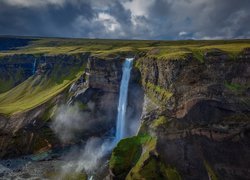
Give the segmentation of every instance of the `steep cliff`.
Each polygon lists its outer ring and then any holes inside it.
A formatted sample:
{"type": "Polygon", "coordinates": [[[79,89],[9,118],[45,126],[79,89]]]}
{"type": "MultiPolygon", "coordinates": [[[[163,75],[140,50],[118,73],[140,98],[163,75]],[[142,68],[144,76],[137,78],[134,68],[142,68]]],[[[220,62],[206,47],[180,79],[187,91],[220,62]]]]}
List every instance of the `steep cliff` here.
{"type": "Polygon", "coordinates": [[[33,68],[35,60],[35,59],[36,58],[31,55],[23,55],[19,56],[13,55],[15,56],[5,56],[0,58],[0,93],[6,92],[7,91],[19,84],[25,80],[29,77],[33,75],[33,68]]]}
{"type": "MultiPolygon", "coordinates": [[[[93,136],[101,136],[114,133],[115,124],[119,91],[119,87],[122,73],[122,63],[124,59],[115,59],[105,60],[100,58],[92,57],[86,54],[48,56],[41,56],[36,58],[36,69],[35,74],[31,76],[20,84],[6,92],[0,95],[0,99],[1,103],[0,108],[0,125],[1,130],[0,137],[0,157],[13,157],[21,155],[46,151],[55,147],[79,142],[93,136]],[[79,126],[74,133],[74,137],[70,139],[60,139],[60,134],[67,133],[67,124],[59,124],[59,129],[53,132],[53,124],[58,116],[60,121],[61,115],[69,121],[73,118],[66,114],[72,110],[75,112],[74,116],[81,116],[78,121],[82,122],[71,122],[79,126]]],[[[133,92],[129,94],[128,116],[130,117],[132,127],[134,119],[138,119],[142,111],[143,93],[140,87],[132,77],[130,84],[133,92]]],[[[31,59],[35,57],[28,55],[31,59]]],[[[10,58],[16,62],[14,57],[10,58]]],[[[130,133],[130,129],[128,129],[128,134],[130,133]]],[[[26,55],[19,55],[23,57],[26,55]]]]}
{"type": "MultiPolygon", "coordinates": [[[[148,99],[144,105],[145,110],[139,134],[150,134],[157,139],[156,147],[152,150],[157,154],[156,162],[165,164],[164,166],[173,168],[184,179],[247,179],[250,174],[249,170],[250,164],[249,152],[250,146],[249,142],[250,118],[250,50],[246,49],[233,58],[223,51],[213,50],[205,51],[202,57],[202,61],[191,54],[185,58],[179,59],[167,60],[149,57],[146,53],[136,61],[135,66],[141,73],[141,83],[148,99]]],[[[154,165],[149,166],[148,162],[143,165],[139,166],[140,161],[135,161],[122,177],[128,179],[134,176],[149,179],[150,176],[156,177],[160,173],[156,171],[154,165]],[[145,171],[145,167],[147,169],[143,176],[139,171],[145,171]]],[[[120,175],[112,170],[112,177],[116,178],[120,175]]],[[[123,148],[118,145],[114,152],[120,152],[123,148]]],[[[157,179],[173,179],[163,175],[157,179]]],[[[116,156],[123,157],[123,155],[118,153],[116,156]]],[[[145,150],[140,157],[145,156],[145,150]]],[[[127,143],[131,143],[128,138],[127,143]]],[[[152,158],[155,156],[151,153],[152,158]]],[[[127,149],[127,153],[131,152],[127,149]]]]}
{"type": "Polygon", "coordinates": [[[3,57],[2,62],[4,62],[6,67],[11,67],[7,72],[15,74],[15,69],[27,70],[28,73],[24,76],[17,76],[16,80],[23,82],[6,92],[0,95],[0,99],[1,103],[0,108],[0,150],[0,157],[13,157],[18,155],[37,152],[47,150],[59,143],[58,139],[55,136],[50,127],[49,122],[57,106],[66,102],[68,94],[67,92],[71,83],[73,83],[79,77],[78,73],[82,74],[88,58],[88,54],[79,54],[74,56],[63,55],[55,56],[48,56],[18,55],[3,57]],[[22,66],[22,64],[27,64],[36,61],[36,65],[33,74],[31,73],[33,66],[22,66]]]}

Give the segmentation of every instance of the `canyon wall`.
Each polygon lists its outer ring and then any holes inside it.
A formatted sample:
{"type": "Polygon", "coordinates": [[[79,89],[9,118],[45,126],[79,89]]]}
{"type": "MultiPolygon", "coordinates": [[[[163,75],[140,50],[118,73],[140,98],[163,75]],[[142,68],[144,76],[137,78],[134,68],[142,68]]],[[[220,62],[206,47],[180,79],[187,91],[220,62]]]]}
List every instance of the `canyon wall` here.
{"type": "MultiPolygon", "coordinates": [[[[72,73],[81,75],[61,92],[47,101],[31,109],[25,111],[7,115],[2,113],[0,116],[0,157],[5,158],[18,156],[28,154],[43,152],[51,149],[78,143],[92,137],[113,136],[115,129],[120,82],[122,74],[122,65],[124,58],[116,59],[106,60],[90,56],[87,52],[86,54],[48,56],[41,56],[37,57],[30,55],[16,55],[12,57],[5,57],[12,62],[6,60],[4,66],[8,66],[13,63],[15,64],[9,71],[15,73],[15,67],[21,68],[22,63],[27,63],[27,76],[22,76],[17,80],[24,82],[30,79],[45,79],[50,82],[56,83],[62,83],[62,80],[72,78],[72,73]],[[60,135],[70,133],[71,127],[66,127],[64,120],[69,122],[72,121],[73,129],[73,138],[64,140],[60,135]],[[32,64],[36,59],[36,70],[34,75],[31,74],[32,68],[32,64]],[[72,111],[75,113],[74,115],[66,114],[72,111]],[[60,127],[54,131],[53,126],[60,127]],[[78,68],[82,66],[83,70],[78,68]],[[78,119],[71,116],[79,117],[78,119]]],[[[131,93],[129,93],[128,108],[127,115],[130,120],[131,127],[126,131],[129,135],[133,131],[134,121],[139,119],[142,111],[143,96],[143,92],[137,81],[137,76],[135,72],[135,78],[131,78],[130,84],[131,93]]],[[[41,85],[38,83],[32,83],[35,87],[41,85]]]]}
{"type": "MultiPolygon", "coordinates": [[[[116,179],[151,178],[169,179],[173,178],[192,179],[247,179],[250,174],[249,170],[250,128],[250,49],[246,49],[235,57],[231,57],[227,53],[215,50],[206,52],[200,60],[191,55],[183,59],[166,60],[153,58],[143,53],[136,58],[130,79],[127,119],[132,129],[132,123],[143,114],[141,119],[142,123],[137,136],[120,142],[112,154],[119,156],[130,155],[131,159],[126,162],[129,166],[121,167],[114,162],[110,170],[110,178],[116,179]],[[124,151],[123,155],[119,155],[119,147],[124,151]],[[119,168],[125,169],[121,175],[119,168]],[[122,149],[129,144],[130,148],[122,149]],[[142,96],[145,91],[145,98],[142,96]]],[[[116,59],[106,60],[90,56],[87,52],[87,54],[49,56],[15,55],[2,61],[0,67],[4,71],[9,73],[4,80],[4,82],[12,81],[2,91],[6,91],[30,78],[38,76],[49,78],[59,83],[64,79],[71,77],[70,71],[78,71],[77,67],[83,66],[80,76],[66,88],[48,101],[30,110],[9,115],[0,114],[0,157],[4,158],[45,151],[56,147],[79,142],[91,136],[99,136],[112,135],[114,129],[117,112],[118,93],[122,72],[122,63],[124,59],[116,59]],[[84,114],[84,121],[90,122],[88,127],[83,127],[70,142],[61,142],[51,128],[55,118],[55,111],[62,105],[72,106],[77,105],[81,114],[84,114]],[[35,58],[37,62],[35,75],[32,70],[35,58]]]]}
{"type": "MultiPolygon", "coordinates": [[[[150,58],[146,55],[139,57],[135,64],[135,68],[139,70],[141,74],[141,82],[148,100],[144,104],[145,110],[138,138],[140,138],[145,133],[157,138],[157,142],[154,149],[147,145],[150,142],[142,143],[142,152],[138,146],[139,155],[131,154],[131,157],[137,157],[135,161],[131,162],[133,164],[127,172],[128,174],[119,175],[119,164],[111,166],[111,178],[118,179],[144,178],[177,179],[246,179],[250,176],[249,166],[250,135],[249,137],[250,128],[250,49],[245,49],[241,54],[233,58],[223,52],[213,51],[206,52],[203,56],[202,61],[190,56],[184,59],[167,60],[150,58]]],[[[116,156],[124,156],[118,152],[122,152],[122,143],[114,151],[111,160],[116,159],[116,156]]],[[[128,139],[126,144],[135,143],[133,139],[128,139]]],[[[128,150],[125,155],[133,152],[128,150]]]]}

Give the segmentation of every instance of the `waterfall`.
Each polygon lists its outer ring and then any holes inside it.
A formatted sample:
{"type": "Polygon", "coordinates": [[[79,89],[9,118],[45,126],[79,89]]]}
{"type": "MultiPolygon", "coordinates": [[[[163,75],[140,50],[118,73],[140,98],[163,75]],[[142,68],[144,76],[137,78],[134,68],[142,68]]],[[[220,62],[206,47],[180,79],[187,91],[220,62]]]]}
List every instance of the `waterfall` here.
{"type": "Polygon", "coordinates": [[[32,72],[33,76],[35,74],[36,70],[36,58],[33,63],[32,72]]]}
{"type": "Polygon", "coordinates": [[[122,78],[120,86],[119,98],[118,111],[117,117],[116,128],[115,142],[117,142],[123,138],[125,137],[125,130],[126,124],[125,120],[127,104],[128,88],[129,84],[130,74],[133,62],[133,58],[126,58],[126,59],[123,65],[123,71],[122,78]]]}

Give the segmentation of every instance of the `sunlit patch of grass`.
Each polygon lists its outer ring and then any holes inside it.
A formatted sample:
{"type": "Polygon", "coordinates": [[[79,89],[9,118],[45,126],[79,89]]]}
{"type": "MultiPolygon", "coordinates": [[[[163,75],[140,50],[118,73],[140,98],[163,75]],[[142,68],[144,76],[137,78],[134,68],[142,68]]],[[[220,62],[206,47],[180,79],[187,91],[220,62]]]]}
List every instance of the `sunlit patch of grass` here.
{"type": "Polygon", "coordinates": [[[147,82],[145,86],[146,88],[146,92],[149,96],[153,100],[157,102],[161,101],[160,102],[160,103],[162,102],[166,102],[173,94],[171,92],[164,88],[157,85],[152,84],[154,83],[147,82]]]}
{"type": "Polygon", "coordinates": [[[109,166],[112,171],[116,176],[116,178],[129,180],[136,179],[169,179],[178,180],[182,178],[176,169],[163,163],[159,157],[156,151],[157,138],[151,136],[146,134],[142,134],[133,137],[124,139],[120,141],[113,151],[109,164],[109,166]]]}
{"type": "Polygon", "coordinates": [[[190,52],[190,51],[184,49],[172,48],[159,48],[159,52],[148,56],[151,57],[161,59],[169,59],[173,60],[177,59],[180,60],[185,58],[190,52]]]}
{"type": "Polygon", "coordinates": [[[45,102],[54,97],[70,86],[77,78],[79,78],[82,73],[82,66],[77,68],[78,71],[73,71],[66,77],[61,77],[54,72],[49,76],[33,76],[28,79],[22,83],[10,90],[4,93],[0,94],[0,113],[7,114],[11,114],[24,111],[35,107],[45,102]]]}
{"type": "Polygon", "coordinates": [[[178,41],[166,41],[132,40],[119,40],[97,39],[74,39],[52,38],[36,38],[36,40],[32,41],[28,46],[20,48],[16,50],[11,50],[0,53],[0,56],[14,54],[46,54],[50,55],[63,54],[73,54],[78,53],[91,52],[95,56],[106,58],[111,56],[114,57],[121,55],[125,53],[133,53],[135,54],[142,51],[147,52],[149,57],[153,57],[157,59],[167,60],[172,59],[183,59],[192,52],[198,61],[203,61],[202,55],[206,50],[213,49],[219,49],[227,53],[232,57],[234,57],[245,48],[250,47],[250,40],[229,40],[201,41],[188,40],[178,41]],[[156,49],[157,49],[156,53],[150,53],[156,49]]]}
{"type": "Polygon", "coordinates": [[[6,114],[10,114],[19,112],[33,108],[45,102],[56,95],[61,92],[72,83],[68,80],[63,81],[63,83],[51,86],[45,82],[41,83],[39,86],[35,87],[30,86],[32,83],[32,78],[30,78],[6,93],[0,95],[0,102],[1,100],[0,108],[0,112],[6,114]]]}
{"type": "Polygon", "coordinates": [[[167,118],[165,116],[161,116],[159,117],[153,121],[152,126],[153,128],[157,128],[161,126],[169,124],[168,123],[167,118]]]}
{"type": "Polygon", "coordinates": [[[126,176],[129,171],[137,162],[140,158],[141,154],[143,150],[142,147],[145,143],[149,144],[151,148],[155,148],[156,139],[148,135],[139,135],[141,136],[136,136],[129,138],[124,139],[120,141],[117,145],[117,147],[113,150],[111,158],[109,164],[110,169],[118,176],[116,177],[122,178],[126,177],[126,176]]]}
{"type": "Polygon", "coordinates": [[[228,44],[222,44],[208,45],[202,46],[197,49],[199,49],[203,50],[210,49],[218,49],[225,52],[232,54],[237,54],[239,53],[244,49],[248,47],[250,47],[250,42],[248,43],[234,43],[232,42],[228,44]]]}

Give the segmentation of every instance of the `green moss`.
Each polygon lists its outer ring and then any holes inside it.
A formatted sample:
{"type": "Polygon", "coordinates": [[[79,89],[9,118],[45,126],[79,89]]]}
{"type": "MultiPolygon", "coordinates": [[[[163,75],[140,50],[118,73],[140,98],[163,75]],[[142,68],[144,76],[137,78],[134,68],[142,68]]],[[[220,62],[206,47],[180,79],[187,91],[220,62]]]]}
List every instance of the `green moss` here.
{"type": "Polygon", "coordinates": [[[162,116],[158,117],[158,119],[153,120],[152,127],[155,128],[159,127],[163,125],[167,125],[168,123],[167,118],[165,116],[162,116]]]}
{"type": "Polygon", "coordinates": [[[158,165],[158,160],[154,157],[149,157],[143,164],[140,162],[134,167],[133,168],[128,175],[127,174],[126,180],[139,179],[151,180],[152,179],[164,179],[164,177],[161,172],[158,165]]]}
{"type": "Polygon", "coordinates": [[[181,180],[181,177],[179,173],[174,168],[168,167],[157,158],[153,156],[151,156],[139,166],[137,170],[133,168],[130,172],[126,178],[126,180],[141,179],[150,180],[152,179],[163,180],[167,179],[172,180],[181,180]]]}
{"type": "Polygon", "coordinates": [[[126,178],[127,180],[138,179],[143,179],[147,180],[156,179],[162,180],[166,179],[177,180],[181,179],[181,177],[177,171],[175,169],[165,165],[161,160],[158,155],[156,151],[156,138],[151,138],[143,144],[143,151],[139,159],[135,165],[130,171],[126,178]]]}
{"type": "Polygon", "coordinates": [[[140,155],[142,151],[142,145],[146,142],[151,139],[151,137],[147,135],[140,135],[142,136],[137,136],[121,140],[118,144],[114,149],[112,153],[111,158],[109,164],[110,168],[114,174],[116,174],[117,177],[121,179],[125,177],[129,171],[136,163],[140,157],[140,155]]]}
{"type": "Polygon", "coordinates": [[[198,60],[199,62],[204,63],[204,55],[203,57],[204,53],[204,52],[200,50],[192,50],[192,51],[194,58],[198,60]]]}
{"type": "Polygon", "coordinates": [[[175,168],[167,167],[165,167],[165,169],[166,177],[170,180],[181,180],[181,176],[175,168]]]}
{"type": "Polygon", "coordinates": [[[149,156],[143,163],[137,162],[139,163],[138,166],[133,168],[128,175],[127,174],[126,180],[141,179],[149,180],[153,179],[162,180],[168,179],[171,180],[181,180],[181,177],[177,170],[174,168],[169,167],[171,166],[166,166],[160,159],[154,156],[149,156]]]}
{"type": "Polygon", "coordinates": [[[148,82],[145,84],[146,92],[151,99],[155,102],[157,102],[164,105],[166,102],[173,94],[164,88],[161,87],[153,84],[153,83],[148,82]]]}
{"type": "Polygon", "coordinates": [[[230,90],[236,92],[245,91],[246,89],[250,87],[250,85],[243,85],[235,83],[233,83],[225,82],[225,87],[230,90]]]}
{"type": "Polygon", "coordinates": [[[51,86],[50,86],[45,82],[40,84],[39,86],[33,87],[29,86],[32,84],[33,79],[31,78],[7,92],[3,94],[0,94],[0,101],[2,102],[0,106],[0,112],[6,114],[10,114],[24,111],[35,107],[47,101],[64,90],[65,88],[71,84],[71,81],[65,80],[62,84],[58,84],[51,86]]]}
{"type": "Polygon", "coordinates": [[[226,82],[225,85],[227,88],[233,91],[237,91],[241,89],[241,86],[239,84],[235,84],[226,82]]]}
{"type": "MultiPolygon", "coordinates": [[[[156,138],[150,137],[148,137],[148,138],[145,142],[141,144],[143,150],[140,155],[138,160],[134,166],[130,171],[126,179],[135,179],[139,178],[140,174],[139,172],[141,169],[141,167],[145,160],[147,160],[150,156],[150,152],[155,150],[156,144],[156,138]],[[134,176],[136,177],[133,177],[134,176]]],[[[148,169],[145,168],[146,171],[143,171],[144,174],[147,173],[147,170],[154,165],[154,162],[150,162],[148,165],[148,169]]],[[[148,173],[150,173],[149,171],[148,173]]]]}
{"type": "Polygon", "coordinates": [[[125,180],[142,179],[149,180],[153,179],[157,179],[161,180],[166,179],[180,180],[181,177],[175,168],[173,168],[164,164],[159,157],[156,151],[156,147],[157,139],[146,134],[142,134],[137,136],[121,140],[118,144],[117,147],[113,150],[109,165],[111,170],[114,174],[116,179],[127,179],[125,180]]]}
{"type": "Polygon", "coordinates": [[[218,180],[218,178],[216,174],[212,168],[208,163],[208,162],[204,160],[204,165],[207,171],[209,178],[209,179],[214,180],[218,180]]]}
{"type": "Polygon", "coordinates": [[[149,53],[148,57],[153,58],[159,59],[170,60],[168,59],[174,60],[178,59],[179,60],[183,59],[191,52],[187,49],[182,47],[170,46],[163,46],[161,47],[157,47],[157,49],[153,49],[154,53],[149,53]]]}
{"type": "Polygon", "coordinates": [[[141,63],[140,59],[139,59],[135,61],[134,66],[135,68],[140,69],[141,65],[141,63]]]}

